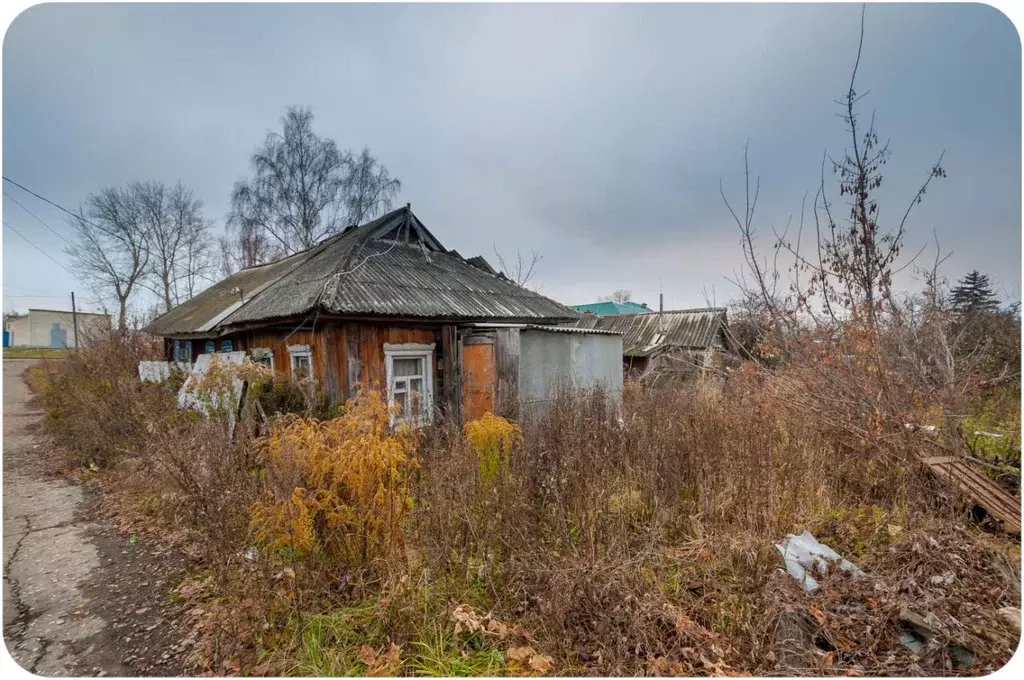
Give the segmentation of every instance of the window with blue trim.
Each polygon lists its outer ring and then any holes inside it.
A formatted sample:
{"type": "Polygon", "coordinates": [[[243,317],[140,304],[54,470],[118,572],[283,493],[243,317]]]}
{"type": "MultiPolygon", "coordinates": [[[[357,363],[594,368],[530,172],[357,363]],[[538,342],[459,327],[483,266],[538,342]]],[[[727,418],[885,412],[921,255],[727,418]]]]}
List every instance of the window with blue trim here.
{"type": "Polygon", "coordinates": [[[229,352],[233,351],[233,342],[230,340],[221,340],[221,352],[229,352]]]}
{"type": "Polygon", "coordinates": [[[206,342],[205,349],[205,353],[215,353],[216,351],[215,341],[211,340],[206,342]]]}
{"type": "Polygon", "coordinates": [[[181,340],[174,340],[173,347],[173,360],[176,362],[180,361],[181,351],[181,340]]]}

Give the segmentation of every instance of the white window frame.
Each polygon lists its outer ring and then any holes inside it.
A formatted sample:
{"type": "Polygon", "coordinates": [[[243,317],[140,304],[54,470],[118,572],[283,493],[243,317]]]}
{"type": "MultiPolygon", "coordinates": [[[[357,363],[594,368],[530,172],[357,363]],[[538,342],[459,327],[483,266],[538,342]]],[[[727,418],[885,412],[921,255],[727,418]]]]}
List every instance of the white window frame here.
{"type": "MultiPolygon", "coordinates": [[[[384,347],[386,370],[387,394],[387,402],[390,407],[394,402],[394,358],[424,358],[424,392],[422,399],[419,418],[415,421],[407,424],[419,427],[431,424],[434,418],[433,405],[434,361],[435,343],[426,344],[414,343],[385,343],[384,347]]],[[[407,420],[392,414],[390,423],[394,425],[399,421],[407,420]]]]}
{"type": "Polygon", "coordinates": [[[303,357],[307,357],[309,364],[309,371],[308,378],[315,378],[315,368],[312,355],[312,349],[310,345],[302,345],[292,345],[288,346],[288,350],[290,357],[290,370],[293,377],[295,376],[296,362],[296,358],[303,357]]]}
{"type": "Polygon", "coordinates": [[[273,371],[275,370],[274,353],[272,348],[260,347],[254,347],[251,351],[252,357],[255,363],[262,364],[262,360],[269,357],[269,368],[273,371]]]}

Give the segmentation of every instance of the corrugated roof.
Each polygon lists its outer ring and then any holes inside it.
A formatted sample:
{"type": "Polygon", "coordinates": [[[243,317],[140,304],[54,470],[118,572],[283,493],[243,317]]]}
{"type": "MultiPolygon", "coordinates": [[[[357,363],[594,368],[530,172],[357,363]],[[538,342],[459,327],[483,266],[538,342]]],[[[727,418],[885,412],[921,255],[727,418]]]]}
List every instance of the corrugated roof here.
{"type": "Polygon", "coordinates": [[[110,314],[106,313],[91,312],[64,310],[41,308],[29,308],[26,312],[31,312],[35,311],[40,312],[45,312],[65,314],[76,314],[80,316],[91,316],[110,317],[110,314]]]}
{"type": "Polygon", "coordinates": [[[348,230],[290,258],[237,273],[155,320],[147,329],[158,336],[222,331],[234,325],[295,317],[317,308],[340,315],[374,315],[422,318],[535,321],[543,323],[567,322],[580,316],[577,312],[537,293],[521,287],[446,250],[406,206],[361,227],[348,230]],[[244,303],[240,304],[238,295],[229,293],[235,286],[243,288],[244,303]]]}
{"type": "Polygon", "coordinates": [[[146,330],[156,335],[188,334],[212,329],[211,322],[219,318],[223,319],[224,312],[241,300],[251,301],[259,292],[280,279],[304,261],[306,253],[299,253],[286,258],[263,265],[242,270],[214,285],[193,298],[173,308],[150,323],[146,330]],[[241,294],[232,291],[236,289],[241,289],[241,294]]]}
{"type": "Polygon", "coordinates": [[[617,335],[622,335],[620,331],[615,331],[585,328],[572,325],[561,325],[557,326],[549,325],[484,322],[469,323],[469,326],[481,328],[515,328],[527,330],[533,329],[538,330],[563,333],[584,334],[617,335]]]}
{"type": "Polygon", "coordinates": [[[707,349],[724,333],[727,322],[726,310],[722,308],[695,309],[608,316],[586,315],[572,324],[577,327],[622,332],[623,336],[623,355],[637,357],[648,356],[658,351],[669,348],[707,349]]]}

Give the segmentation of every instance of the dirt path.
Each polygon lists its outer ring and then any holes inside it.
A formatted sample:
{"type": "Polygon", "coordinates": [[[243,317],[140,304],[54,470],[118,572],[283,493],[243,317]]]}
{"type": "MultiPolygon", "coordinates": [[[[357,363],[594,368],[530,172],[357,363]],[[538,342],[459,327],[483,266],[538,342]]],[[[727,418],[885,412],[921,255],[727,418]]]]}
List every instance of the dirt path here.
{"type": "Polygon", "coordinates": [[[47,472],[51,449],[46,439],[34,430],[41,414],[30,407],[28,390],[21,376],[32,360],[3,360],[3,633],[8,652],[23,668],[43,676],[88,675],[177,675],[181,670],[172,626],[176,607],[168,596],[182,570],[180,562],[157,546],[145,546],[130,537],[118,534],[97,512],[96,492],[47,472]]]}

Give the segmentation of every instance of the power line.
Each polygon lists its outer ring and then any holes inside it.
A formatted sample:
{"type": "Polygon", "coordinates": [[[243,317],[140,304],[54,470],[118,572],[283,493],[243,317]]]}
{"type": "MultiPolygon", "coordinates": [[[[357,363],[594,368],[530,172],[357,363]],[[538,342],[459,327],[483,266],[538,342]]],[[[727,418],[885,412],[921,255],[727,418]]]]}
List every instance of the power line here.
{"type": "Polygon", "coordinates": [[[51,200],[46,198],[6,176],[2,176],[2,179],[10,183],[31,194],[37,198],[55,207],[73,217],[76,219],[81,220],[97,228],[102,229],[100,226],[93,223],[81,216],[76,214],[51,200]]]}
{"type": "Polygon", "coordinates": [[[34,213],[22,204],[8,192],[3,191],[3,195],[7,197],[55,235],[69,245],[73,245],[70,241],[46,223],[34,213]]]}
{"type": "Polygon", "coordinates": [[[3,286],[5,288],[11,288],[23,291],[23,292],[31,294],[33,291],[24,287],[19,286],[11,284],[4,283],[3,286]]]}
{"type": "Polygon", "coordinates": [[[41,248],[4,220],[2,223],[4,227],[8,228],[18,235],[30,245],[67,272],[73,276],[75,276],[75,274],[61,263],[55,259],[48,253],[41,248]]]}
{"type": "Polygon", "coordinates": [[[55,299],[65,299],[64,296],[40,295],[10,295],[4,294],[3,298],[20,299],[27,298],[32,299],[36,298],[55,299]]]}

